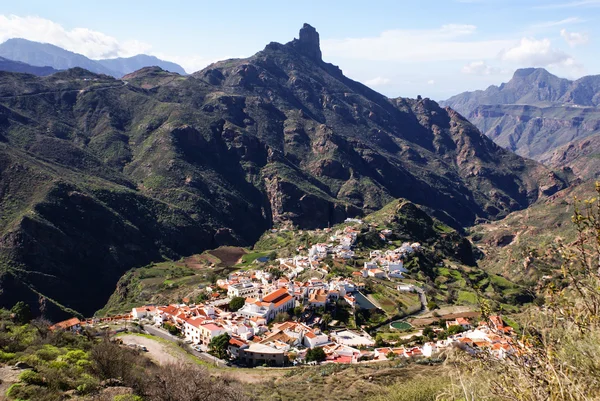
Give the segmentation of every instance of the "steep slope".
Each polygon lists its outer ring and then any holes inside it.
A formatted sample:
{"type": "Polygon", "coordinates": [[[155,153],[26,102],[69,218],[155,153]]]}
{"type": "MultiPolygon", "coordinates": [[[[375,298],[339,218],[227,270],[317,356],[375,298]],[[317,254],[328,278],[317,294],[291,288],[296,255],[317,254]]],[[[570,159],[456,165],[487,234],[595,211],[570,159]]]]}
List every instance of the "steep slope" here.
{"type": "Polygon", "coordinates": [[[543,154],[538,158],[541,162],[547,165],[558,169],[567,167],[571,169],[575,175],[585,180],[596,179],[600,174],[600,133],[580,139],[572,141],[567,144],[555,150],[543,154]]]}
{"type": "Polygon", "coordinates": [[[573,81],[559,78],[540,68],[518,69],[509,82],[499,86],[491,86],[484,91],[466,92],[452,97],[441,103],[458,111],[465,116],[483,132],[501,146],[511,150],[520,155],[540,160],[543,155],[575,140],[600,133],[600,76],[589,76],[573,81]]]}
{"type": "Polygon", "coordinates": [[[102,59],[96,61],[110,70],[119,72],[119,77],[146,67],[153,66],[157,66],[164,70],[182,75],[186,75],[186,71],[182,67],[177,64],[159,59],[157,57],[140,54],[138,55],[126,58],[102,59]]]}
{"type": "Polygon", "coordinates": [[[298,38],[284,45],[273,42],[251,58],[218,62],[188,77],[153,67],[145,68],[118,80],[77,68],[44,77],[0,72],[0,142],[5,161],[0,171],[1,242],[0,252],[5,272],[0,303],[7,304],[26,293],[33,304],[41,292],[64,306],[89,314],[103,305],[122,272],[163,257],[176,258],[223,244],[251,244],[272,224],[292,224],[306,228],[320,227],[379,209],[393,199],[403,197],[425,207],[439,219],[459,229],[481,219],[499,218],[565,186],[563,179],[541,165],[501,149],[456,112],[441,108],[430,99],[389,99],[344,76],[339,68],[321,61],[318,33],[307,24],[298,38]]]}
{"type": "Polygon", "coordinates": [[[44,76],[57,72],[58,71],[50,67],[39,67],[30,65],[22,62],[14,61],[1,57],[0,58],[0,71],[13,72],[35,74],[33,75],[44,76]]]}
{"type": "Polygon", "coordinates": [[[471,227],[471,239],[484,255],[478,262],[479,266],[491,273],[500,274],[514,281],[531,286],[538,285],[542,276],[554,274],[561,263],[557,254],[559,243],[569,244],[577,239],[577,231],[571,220],[574,213],[575,199],[583,200],[591,199],[597,195],[593,180],[576,183],[546,199],[541,200],[525,210],[513,212],[504,219],[471,227]]]}
{"type": "MultiPolygon", "coordinates": [[[[80,54],[75,53],[50,44],[35,42],[19,38],[14,38],[0,44],[0,57],[42,67],[49,66],[57,70],[63,70],[76,67],[80,67],[95,73],[109,75],[118,78],[145,67],[157,66],[169,71],[184,75],[186,74],[185,70],[177,64],[159,59],[155,57],[141,54],[132,57],[92,60],[80,54]]],[[[26,71],[13,71],[17,72],[28,72],[26,71]]]]}

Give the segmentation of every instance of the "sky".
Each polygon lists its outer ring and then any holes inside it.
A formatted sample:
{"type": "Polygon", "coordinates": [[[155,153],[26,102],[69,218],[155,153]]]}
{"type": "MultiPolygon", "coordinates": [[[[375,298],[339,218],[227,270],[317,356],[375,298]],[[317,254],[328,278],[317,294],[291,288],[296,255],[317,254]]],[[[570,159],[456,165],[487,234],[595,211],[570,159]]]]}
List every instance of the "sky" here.
{"type": "Polygon", "coordinates": [[[285,43],[293,39],[306,21],[320,32],[323,59],[340,67],[347,76],[361,82],[390,97],[426,97],[442,100],[463,91],[481,89],[508,81],[517,68],[542,66],[558,76],[575,79],[585,75],[600,74],[600,0],[375,0],[265,1],[253,0],[204,1],[105,0],[101,2],[54,0],[0,0],[0,42],[16,37],[53,44],[94,59],[132,56],[143,53],[178,63],[190,74],[217,60],[251,56],[272,41],[285,43]]]}

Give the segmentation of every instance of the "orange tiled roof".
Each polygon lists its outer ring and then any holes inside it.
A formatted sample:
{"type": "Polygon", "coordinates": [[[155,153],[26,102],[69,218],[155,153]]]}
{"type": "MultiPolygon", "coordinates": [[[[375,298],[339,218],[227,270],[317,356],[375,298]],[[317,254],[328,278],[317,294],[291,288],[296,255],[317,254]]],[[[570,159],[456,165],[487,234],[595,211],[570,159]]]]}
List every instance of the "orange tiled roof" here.
{"type": "Polygon", "coordinates": [[[68,329],[81,323],[79,319],[74,317],[74,318],[59,322],[50,327],[51,330],[62,329],[68,329]]]}

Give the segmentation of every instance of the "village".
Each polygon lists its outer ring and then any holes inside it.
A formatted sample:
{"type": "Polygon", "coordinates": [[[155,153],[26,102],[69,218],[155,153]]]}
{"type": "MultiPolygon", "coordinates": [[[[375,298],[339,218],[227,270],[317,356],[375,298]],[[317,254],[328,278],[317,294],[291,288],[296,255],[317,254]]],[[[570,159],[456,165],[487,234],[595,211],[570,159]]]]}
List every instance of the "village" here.
{"type": "MultiPolygon", "coordinates": [[[[405,242],[399,248],[369,251],[367,261],[349,277],[334,276],[328,279],[329,267],[323,260],[330,257],[348,261],[355,258],[355,245],[359,231],[355,225],[363,224],[361,220],[349,218],[345,227],[336,231],[325,229],[330,241],[312,245],[308,249],[299,246],[295,256],[276,259],[276,268],[272,265],[234,271],[226,277],[217,279],[215,287],[206,286],[205,302],[193,302],[185,298],[180,303],[165,305],[143,305],[133,308],[130,314],[120,317],[147,328],[169,332],[198,352],[209,352],[238,366],[251,367],[261,366],[268,367],[321,363],[364,363],[399,358],[432,358],[453,347],[458,347],[471,354],[486,351],[501,359],[515,350],[515,340],[512,329],[504,323],[500,316],[490,316],[488,320],[480,322],[461,317],[443,322],[443,327],[428,328],[429,335],[417,344],[403,345],[390,342],[381,347],[364,326],[349,328],[333,319],[344,308],[354,315],[357,310],[376,308],[362,292],[368,279],[392,280],[397,291],[417,294],[421,299],[421,310],[427,309],[425,296],[418,285],[401,281],[409,271],[403,265],[407,257],[420,252],[421,244],[405,242]]],[[[77,329],[82,325],[98,324],[98,318],[82,322],[76,318],[54,326],[69,329],[77,329]]],[[[384,241],[392,232],[382,229],[378,236],[384,241]]]]}

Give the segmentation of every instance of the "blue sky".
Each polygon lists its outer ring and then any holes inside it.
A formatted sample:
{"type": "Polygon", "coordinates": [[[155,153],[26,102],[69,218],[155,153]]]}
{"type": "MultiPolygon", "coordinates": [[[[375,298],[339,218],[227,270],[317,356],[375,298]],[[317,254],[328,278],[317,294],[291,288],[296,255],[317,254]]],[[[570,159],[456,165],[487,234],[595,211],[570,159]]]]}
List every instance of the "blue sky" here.
{"type": "Polygon", "coordinates": [[[305,21],[319,30],[324,59],[337,65],[351,78],[358,80],[391,97],[423,95],[439,100],[466,90],[482,89],[509,80],[516,67],[544,67],[560,76],[575,78],[591,74],[600,74],[599,35],[600,0],[507,0],[353,1],[176,1],[107,1],[99,2],[63,1],[0,1],[0,42],[15,36],[52,43],[92,58],[115,57],[146,53],[179,63],[190,73],[220,59],[250,56],[272,41],[285,43],[295,37],[305,21]]]}

